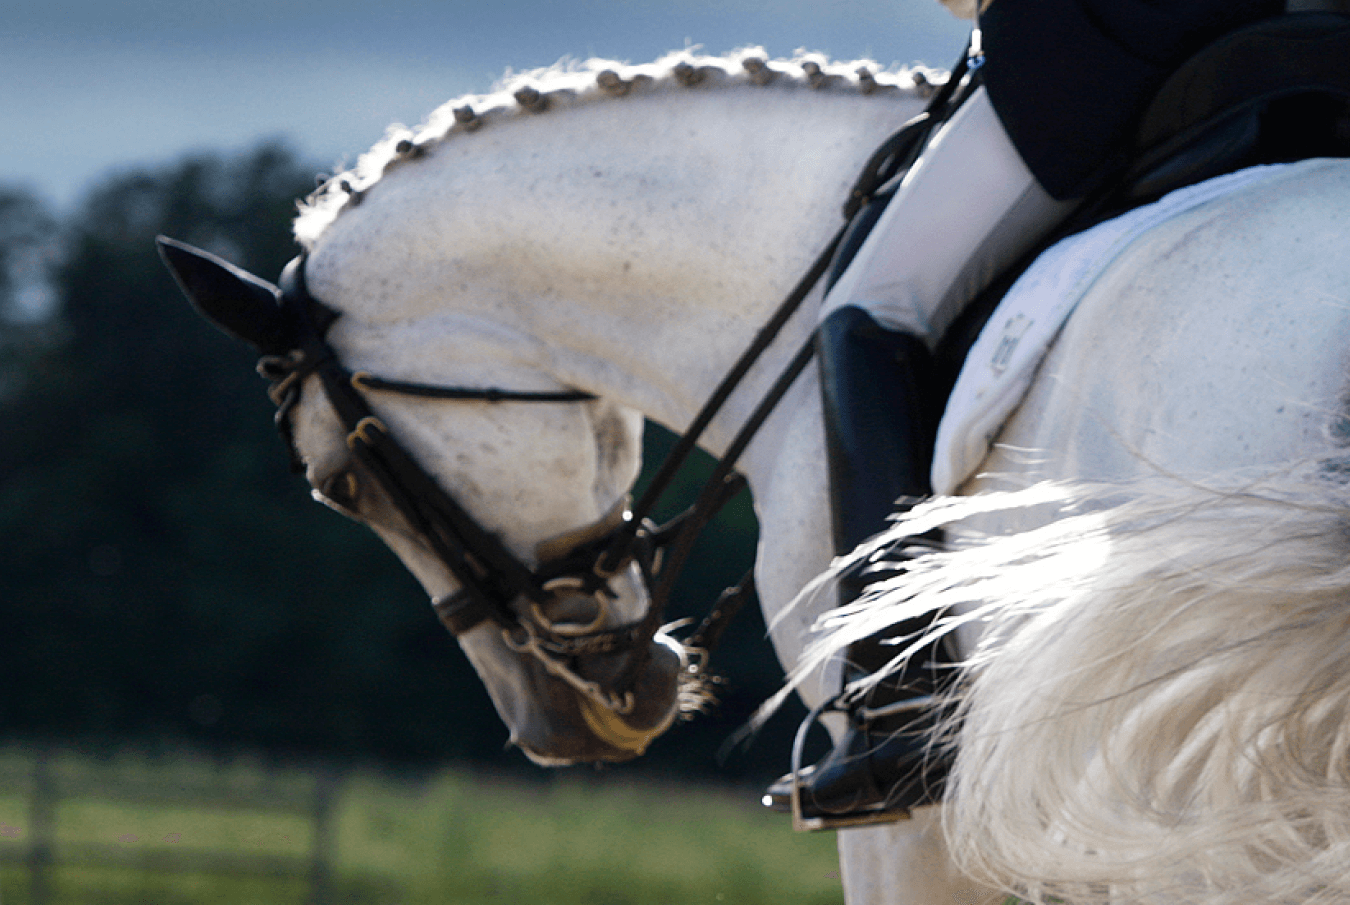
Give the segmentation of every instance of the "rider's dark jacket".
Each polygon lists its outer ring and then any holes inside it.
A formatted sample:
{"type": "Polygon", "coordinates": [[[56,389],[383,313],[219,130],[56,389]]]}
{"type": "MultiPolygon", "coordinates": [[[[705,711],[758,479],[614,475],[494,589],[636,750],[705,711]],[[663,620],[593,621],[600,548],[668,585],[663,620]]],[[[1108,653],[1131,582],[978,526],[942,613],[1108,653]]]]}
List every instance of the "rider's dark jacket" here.
{"type": "Polygon", "coordinates": [[[1137,118],[1168,75],[1195,52],[1227,32],[1260,19],[1282,13],[1285,0],[994,0],[980,18],[987,57],[983,75],[994,109],[1032,173],[1053,196],[1064,201],[1084,195],[1121,165],[1137,118]]]}

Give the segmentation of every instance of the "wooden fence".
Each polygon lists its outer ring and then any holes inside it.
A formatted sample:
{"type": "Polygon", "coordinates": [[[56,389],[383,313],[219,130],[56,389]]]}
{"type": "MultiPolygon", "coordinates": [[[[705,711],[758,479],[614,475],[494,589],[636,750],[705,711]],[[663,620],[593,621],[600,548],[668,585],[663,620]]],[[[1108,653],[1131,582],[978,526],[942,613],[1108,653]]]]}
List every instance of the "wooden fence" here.
{"type": "Polygon", "coordinates": [[[26,825],[0,825],[0,863],[21,863],[27,866],[30,905],[52,905],[54,872],[65,867],[117,867],[162,874],[198,874],[260,877],[305,881],[308,905],[329,905],[334,900],[333,871],[335,848],[333,810],[344,780],[340,772],[329,768],[275,779],[259,770],[245,783],[214,780],[209,771],[166,777],[140,771],[135,776],[118,775],[118,770],[63,770],[56,750],[38,746],[27,759],[11,758],[0,766],[0,791],[27,801],[26,825]],[[124,804],[143,814],[162,808],[180,812],[186,808],[216,812],[252,812],[270,817],[299,817],[308,827],[308,852],[260,853],[207,848],[191,844],[191,833],[171,833],[157,841],[171,845],[138,846],[141,837],[109,826],[108,841],[91,842],[66,840],[59,824],[62,805],[92,802],[124,804]]]}

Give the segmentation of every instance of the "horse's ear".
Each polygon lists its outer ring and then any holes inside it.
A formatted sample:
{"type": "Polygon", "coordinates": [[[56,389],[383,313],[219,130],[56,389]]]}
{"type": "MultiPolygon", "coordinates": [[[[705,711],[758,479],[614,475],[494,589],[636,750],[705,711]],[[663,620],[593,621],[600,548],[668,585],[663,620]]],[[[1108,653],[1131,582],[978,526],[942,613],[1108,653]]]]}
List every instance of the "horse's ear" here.
{"type": "Polygon", "coordinates": [[[279,305],[280,295],[277,287],[205,251],[161,235],[157,240],[160,254],[182,290],[201,315],[228,334],[251,344],[266,354],[281,354],[292,348],[293,336],[290,319],[279,305]]]}

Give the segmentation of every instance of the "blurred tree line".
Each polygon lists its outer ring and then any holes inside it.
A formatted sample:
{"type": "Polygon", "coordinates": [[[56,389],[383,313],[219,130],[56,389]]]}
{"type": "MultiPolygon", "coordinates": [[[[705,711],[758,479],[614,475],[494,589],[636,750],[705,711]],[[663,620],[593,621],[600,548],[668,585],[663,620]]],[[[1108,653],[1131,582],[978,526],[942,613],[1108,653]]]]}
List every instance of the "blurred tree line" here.
{"type": "MultiPolygon", "coordinates": [[[[47,738],[99,749],[124,745],[259,749],[276,754],[374,758],[411,766],[457,759],[506,769],[527,764],[519,753],[502,753],[507,733],[458,647],[437,623],[419,587],[374,535],[312,503],[303,480],[290,474],[251,354],[196,318],[159,261],[153,239],[163,233],[215,251],[253,272],[273,279],[296,250],[288,230],[295,199],[312,188],[315,169],[283,146],[269,143],[237,157],[195,155],[163,168],[115,174],[97,186],[71,216],[59,219],[25,191],[0,189],[0,623],[0,730],[8,740],[47,738]]],[[[760,780],[784,768],[795,718],[780,715],[753,746],[719,763],[716,750],[782,679],[758,613],[746,610],[719,652],[719,671],[728,676],[718,712],[674,729],[628,771],[760,780]]],[[[701,612],[749,566],[756,531],[748,502],[741,498],[706,537],[686,576],[673,617],[701,612]]],[[[671,440],[663,431],[649,430],[648,467],[671,440]]],[[[693,477],[666,504],[672,514],[696,492],[693,477]]]]}

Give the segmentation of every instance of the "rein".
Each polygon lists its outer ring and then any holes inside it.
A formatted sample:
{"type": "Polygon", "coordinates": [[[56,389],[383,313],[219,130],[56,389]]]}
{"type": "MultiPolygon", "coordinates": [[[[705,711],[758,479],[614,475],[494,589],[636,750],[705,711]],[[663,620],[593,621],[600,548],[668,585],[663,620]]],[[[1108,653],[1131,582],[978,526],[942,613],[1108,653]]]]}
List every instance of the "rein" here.
{"type": "MultiPolygon", "coordinates": [[[[305,256],[293,260],[282,274],[280,303],[294,329],[295,341],[289,354],[262,356],[257,370],[272,383],[269,393],[278,407],[276,422],[291,452],[294,467],[301,468],[290,419],[306,376],[316,376],[347,433],[347,446],[408,522],[460,584],[459,591],[431,602],[441,622],[456,637],[491,619],[515,651],[529,654],[588,699],[620,715],[633,709],[632,685],[648,655],[677,578],[703,528],[747,483],[734,469],[742,453],[814,355],[814,330],[734,437],[693,506],[664,526],[656,527],[648,517],[719,411],[831,267],[838,271],[875,217],[867,217],[868,207],[886,201],[885,187],[908,168],[947,109],[967,69],[965,56],[919,116],[909,121],[871,156],[844,204],[844,223],[723,379],[664,461],[632,511],[618,510],[599,524],[580,532],[592,537],[532,569],[470,515],[401,446],[371,408],[364,394],[382,392],[449,401],[538,404],[584,403],[597,397],[584,391],[532,392],[434,385],[388,379],[344,368],[325,335],[340,314],[311,295],[305,282],[305,256]],[[608,580],[631,563],[637,564],[649,593],[649,605],[642,619],[612,628],[598,628],[613,592],[608,580]],[[593,595],[601,609],[594,625],[578,628],[555,626],[544,615],[550,602],[577,593],[593,595]],[[623,673],[608,690],[580,677],[571,664],[580,656],[631,651],[623,673]],[[513,604],[521,598],[529,603],[523,613],[513,604]],[[664,550],[664,565],[655,565],[664,550]]],[[[737,611],[754,592],[751,573],[725,593],[685,644],[696,656],[688,670],[695,679],[704,674],[710,652],[737,611]]]]}

